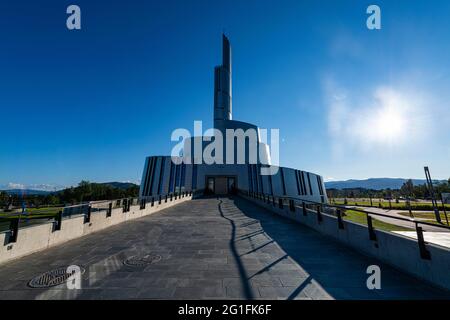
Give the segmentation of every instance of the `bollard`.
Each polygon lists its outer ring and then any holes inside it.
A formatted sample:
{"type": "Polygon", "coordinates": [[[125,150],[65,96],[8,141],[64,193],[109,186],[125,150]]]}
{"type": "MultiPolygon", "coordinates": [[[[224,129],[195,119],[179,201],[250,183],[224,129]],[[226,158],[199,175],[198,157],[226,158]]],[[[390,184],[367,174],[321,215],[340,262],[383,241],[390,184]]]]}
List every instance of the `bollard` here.
{"type": "Polygon", "coordinates": [[[55,230],[61,230],[62,218],[62,212],[61,209],[55,217],[55,230]]]}
{"type": "Polygon", "coordinates": [[[14,243],[17,241],[19,229],[19,220],[17,217],[16,219],[12,219],[10,222],[10,227],[11,233],[8,240],[8,244],[10,243],[14,243]]]}
{"type": "Polygon", "coordinates": [[[165,196],[165,203],[167,203],[168,199],[167,193],[165,196]]]}
{"type": "Polygon", "coordinates": [[[154,205],[154,197],[152,197],[151,203],[151,207],[155,206],[154,205]]]}
{"type": "Polygon", "coordinates": [[[289,201],[289,205],[290,211],[296,212],[295,211],[295,207],[294,200],[290,199],[289,201]]]}
{"type": "Polygon", "coordinates": [[[85,219],[84,223],[88,223],[90,222],[91,214],[91,206],[88,206],[87,214],[85,215],[85,219]]]}
{"type": "Polygon", "coordinates": [[[303,215],[306,216],[307,216],[307,211],[305,202],[302,202],[303,215]]]}
{"type": "Polygon", "coordinates": [[[320,205],[318,205],[317,208],[317,220],[319,224],[321,223],[323,219],[320,208],[320,205]]]}
{"type": "Polygon", "coordinates": [[[279,208],[282,209],[283,209],[283,199],[281,198],[280,197],[278,203],[279,201],[279,208]]]}
{"type": "Polygon", "coordinates": [[[430,252],[426,249],[426,247],[424,239],[422,227],[419,227],[417,222],[415,222],[417,236],[419,248],[419,250],[421,258],[427,260],[431,260],[431,256],[430,252]]]}
{"type": "Polygon", "coordinates": [[[370,215],[367,215],[367,219],[369,235],[369,239],[373,241],[376,241],[376,234],[373,227],[372,218],[370,215]]]}
{"type": "Polygon", "coordinates": [[[341,210],[339,209],[338,208],[336,212],[338,223],[338,228],[340,229],[344,229],[344,225],[341,213],[341,210]]]}
{"type": "Polygon", "coordinates": [[[158,204],[160,205],[162,201],[162,199],[161,195],[159,195],[158,204]]]}
{"type": "Polygon", "coordinates": [[[107,211],[106,217],[111,217],[112,215],[112,203],[109,203],[109,207],[107,211]]]}

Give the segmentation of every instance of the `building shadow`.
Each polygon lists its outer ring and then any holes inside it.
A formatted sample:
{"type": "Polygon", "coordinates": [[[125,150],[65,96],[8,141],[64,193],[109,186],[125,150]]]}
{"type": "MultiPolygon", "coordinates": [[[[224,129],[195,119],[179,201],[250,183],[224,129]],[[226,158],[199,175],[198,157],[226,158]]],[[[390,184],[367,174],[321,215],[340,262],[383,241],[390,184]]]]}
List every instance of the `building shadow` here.
{"type": "MultiPolygon", "coordinates": [[[[436,288],[391,267],[374,258],[365,255],[332,239],[312,229],[258,206],[247,200],[237,196],[229,197],[233,203],[246,217],[259,221],[263,233],[269,238],[268,242],[274,242],[285,252],[286,256],[275,260],[256,273],[262,274],[270,270],[283,260],[287,258],[296,263],[306,273],[301,283],[286,299],[293,299],[303,291],[311,282],[319,286],[334,299],[433,299],[440,298],[450,299],[450,294],[446,291],[436,288]],[[368,265],[379,265],[382,272],[381,282],[382,286],[381,290],[368,290],[367,285],[367,279],[370,275],[366,273],[368,265]]],[[[244,267],[241,276],[244,285],[250,279],[244,267]]],[[[255,252],[265,248],[267,244],[256,248],[250,252],[255,252]]],[[[235,256],[238,261],[239,256],[235,256]]]]}

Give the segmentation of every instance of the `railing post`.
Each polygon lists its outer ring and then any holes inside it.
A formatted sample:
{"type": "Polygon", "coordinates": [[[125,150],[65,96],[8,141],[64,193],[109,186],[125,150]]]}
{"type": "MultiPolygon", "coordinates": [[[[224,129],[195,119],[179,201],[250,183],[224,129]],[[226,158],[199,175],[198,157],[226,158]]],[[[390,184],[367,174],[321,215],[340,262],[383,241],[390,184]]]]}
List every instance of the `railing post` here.
{"type": "Polygon", "coordinates": [[[87,213],[85,217],[85,223],[89,223],[90,222],[91,214],[91,207],[89,204],[88,208],[87,213]]]}
{"type": "Polygon", "coordinates": [[[378,240],[376,238],[376,234],[373,227],[372,218],[370,215],[367,215],[367,220],[369,235],[369,239],[374,241],[378,240]]]}
{"type": "Polygon", "coordinates": [[[321,223],[323,219],[320,208],[320,205],[317,205],[317,220],[319,224],[321,223]]]}
{"type": "Polygon", "coordinates": [[[154,205],[154,197],[152,197],[151,203],[151,207],[155,206],[154,205]]]}
{"type": "Polygon", "coordinates": [[[420,255],[422,259],[431,260],[431,256],[430,252],[426,249],[426,247],[424,239],[422,227],[418,226],[418,224],[419,223],[415,222],[417,236],[420,254],[420,255]]]}
{"type": "Polygon", "coordinates": [[[122,201],[123,213],[126,213],[127,211],[127,199],[123,199],[122,201]]]}
{"type": "Polygon", "coordinates": [[[295,211],[295,207],[294,200],[290,199],[289,202],[290,211],[296,212],[295,211]]]}
{"type": "Polygon", "coordinates": [[[19,220],[17,217],[16,219],[12,219],[10,222],[10,226],[11,234],[8,240],[8,243],[14,243],[17,241],[19,229],[19,220]]]}
{"type": "Polygon", "coordinates": [[[109,205],[106,217],[111,217],[112,215],[112,202],[110,202],[109,205]]]}
{"type": "Polygon", "coordinates": [[[55,219],[55,230],[61,230],[62,218],[62,210],[60,210],[56,216],[55,219]]]}
{"type": "Polygon", "coordinates": [[[340,229],[344,229],[344,225],[341,213],[341,210],[339,209],[337,209],[336,212],[338,223],[338,228],[340,229]]]}
{"type": "Polygon", "coordinates": [[[307,216],[307,211],[305,202],[302,202],[302,207],[303,215],[306,216],[307,216]]]}

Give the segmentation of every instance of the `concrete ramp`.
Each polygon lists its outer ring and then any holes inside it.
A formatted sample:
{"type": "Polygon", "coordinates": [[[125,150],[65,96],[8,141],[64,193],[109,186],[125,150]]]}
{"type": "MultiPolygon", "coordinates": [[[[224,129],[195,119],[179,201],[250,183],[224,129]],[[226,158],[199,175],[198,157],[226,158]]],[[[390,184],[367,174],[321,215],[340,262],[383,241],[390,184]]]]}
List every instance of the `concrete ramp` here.
{"type": "Polygon", "coordinates": [[[273,214],[241,198],[206,198],[188,201],[145,217],[109,228],[0,266],[0,299],[435,299],[450,298],[449,293],[429,285],[337,243],[313,230],[273,214]],[[50,288],[31,288],[27,285],[31,279],[53,269],[70,265],[78,265],[84,270],[80,289],[69,290],[65,283],[50,288]],[[381,270],[381,290],[368,290],[366,283],[368,276],[366,270],[369,265],[378,265],[381,270]]]}

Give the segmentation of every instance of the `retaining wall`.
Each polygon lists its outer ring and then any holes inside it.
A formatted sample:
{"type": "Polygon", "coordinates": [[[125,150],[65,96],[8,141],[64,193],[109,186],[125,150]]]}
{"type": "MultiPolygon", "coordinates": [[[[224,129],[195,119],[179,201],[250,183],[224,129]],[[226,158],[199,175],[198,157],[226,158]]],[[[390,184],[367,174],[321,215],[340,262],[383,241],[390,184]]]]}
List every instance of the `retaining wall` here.
{"type": "Polygon", "coordinates": [[[126,221],[133,220],[139,218],[192,199],[192,196],[186,195],[175,200],[175,196],[171,202],[169,197],[166,203],[164,197],[160,205],[156,199],[153,207],[149,201],[144,209],[140,209],[140,205],[131,206],[129,212],[123,212],[122,208],[113,209],[110,217],[107,217],[107,211],[105,210],[91,213],[90,222],[85,223],[85,217],[81,215],[62,219],[61,230],[55,230],[56,223],[52,221],[45,223],[20,228],[18,233],[16,242],[7,244],[8,240],[10,236],[10,232],[0,233],[0,264],[32,253],[37,252],[62,243],[72,240],[126,221]]]}
{"type": "Polygon", "coordinates": [[[370,240],[368,228],[363,225],[348,221],[343,220],[344,228],[339,230],[337,217],[322,213],[322,221],[318,222],[317,212],[311,210],[307,210],[307,216],[303,215],[303,209],[296,207],[295,211],[291,211],[288,206],[284,205],[283,210],[279,208],[277,201],[275,206],[261,200],[252,198],[245,195],[240,196],[279,215],[295,221],[314,229],[315,230],[363,253],[376,258],[400,270],[444,289],[450,290],[450,249],[429,243],[426,244],[426,249],[431,253],[431,260],[421,258],[417,240],[396,234],[379,230],[374,230],[376,236],[376,240],[370,240]]]}

